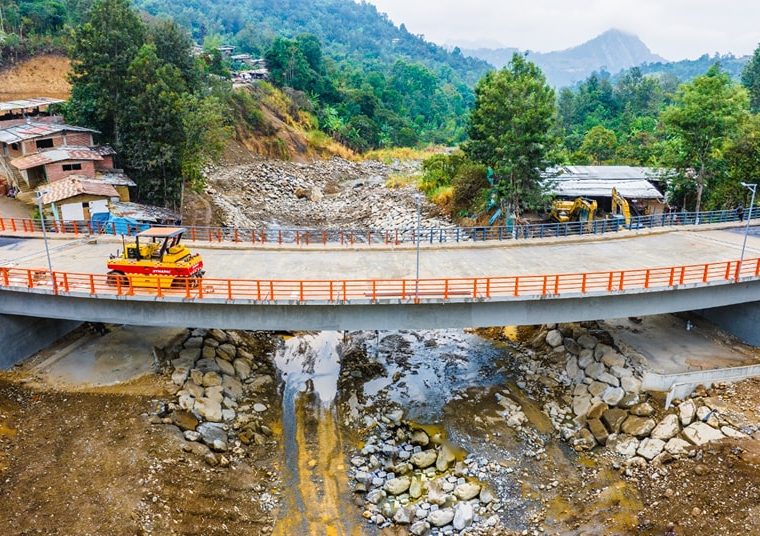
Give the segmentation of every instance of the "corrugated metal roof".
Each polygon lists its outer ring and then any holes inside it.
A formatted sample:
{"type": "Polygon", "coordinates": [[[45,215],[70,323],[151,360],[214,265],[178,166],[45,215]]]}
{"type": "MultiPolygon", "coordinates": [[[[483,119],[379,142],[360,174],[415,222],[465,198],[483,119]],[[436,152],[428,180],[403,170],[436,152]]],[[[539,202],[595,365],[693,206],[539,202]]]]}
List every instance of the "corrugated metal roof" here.
{"type": "Polygon", "coordinates": [[[110,211],[114,216],[131,218],[142,222],[159,223],[180,221],[180,215],[166,208],[145,205],[129,202],[115,202],[111,204],[110,211]]]}
{"type": "Polygon", "coordinates": [[[562,166],[547,170],[546,175],[554,180],[608,180],[612,181],[621,180],[654,180],[666,177],[668,174],[667,170],[648,167],[622,166],[562,166]]]}
{"type": "Polygon", "coordinates": [[[59,147],[59,148],[48,150],[31,155],[17,158],[11,161],[11,164],[18,169],[25,170],[57,162],[72,160],[87,160],[98,161],[103,159],[99,154],[87,147],[59,147]]]}
{"type": "Polygon", "coordinates": [[[36,108],[42,106],[48,106],[52,104],[56,104],[66,102],[66,100],[43,97],[37,98],[0,102],[0,112],[30,109],[36,108]]]}
{"type": "Polygon", "coordinates": [[[584,179],[574,179],[570,180],[557,180],[550,189],[551,193],[561,197],[589,197],[602,198],[611,197],[611,192],[614,187],[623,196],[629,199],[654,199],[661,200],[665,198],[652,183],[646,180],[584,179]]]}
{"type": "Polygon", "coordinates": [[[61,132],[71,131],[72,132],[84,132],[97,133],[98,131],[92,129],[64,124],[38,121],[29,121],[0,130],[0,142],[8,144],[21,142],[27,140],[48,136],[61,132]]]}
{"type": "Polygon", "coordinates": [[[131,179],[123,172],[114,170],[115,171],[99,172],[97,174],[97,179],[112,185],[119,186],[126,186],[133,187],[137,184],[131,179]]]}
{"type": "Polygon", "coordinates": [[[71,176],[61,180],[42,186],[37,189],[38,192],[44,192],[42,199],[43,204],[50,204],[81,195],[88,195],[111,198],[118,198],[119,195],[114,186],[97,180],[91,180],[77,176],[71,176]]]}

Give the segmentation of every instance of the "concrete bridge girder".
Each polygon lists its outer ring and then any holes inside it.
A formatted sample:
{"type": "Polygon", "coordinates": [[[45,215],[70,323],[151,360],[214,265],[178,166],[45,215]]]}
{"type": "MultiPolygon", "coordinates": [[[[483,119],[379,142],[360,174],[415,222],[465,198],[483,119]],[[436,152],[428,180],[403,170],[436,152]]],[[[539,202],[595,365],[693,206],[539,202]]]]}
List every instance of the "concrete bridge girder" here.
{"type": "Polygon", "coordinates": [[[572,322],[701,310],[760,301],[760,279],[737,283],[716,283],[663,290],[631,291],[610,294],[562,295],[557,297],[501,299],[478,301],[425,302],[414,304],[396,302],[335,304],[331,303],[285,304],[238,303],[221,300],[186,301],[178,298],[116,297],[80,295],[55,295],[35,290],[0,290],[0,314],[151,326],[262,330],[373,330],[462,328],[510,325],[531,325],[560,322],[572,322]]]}

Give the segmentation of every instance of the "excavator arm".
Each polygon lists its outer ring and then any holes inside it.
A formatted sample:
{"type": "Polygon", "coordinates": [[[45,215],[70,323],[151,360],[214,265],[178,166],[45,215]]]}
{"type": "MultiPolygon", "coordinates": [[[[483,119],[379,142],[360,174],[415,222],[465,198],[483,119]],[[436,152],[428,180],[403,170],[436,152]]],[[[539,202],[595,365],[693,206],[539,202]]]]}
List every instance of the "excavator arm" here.
{"type": "Polygon", "coordinates": [[[629,202],[613,187],[611,195],[612,199],[612,213],[614,217],[622,215],[625,221],[625,225],[630,227],[631,221],[631,210],[629,202]]]}

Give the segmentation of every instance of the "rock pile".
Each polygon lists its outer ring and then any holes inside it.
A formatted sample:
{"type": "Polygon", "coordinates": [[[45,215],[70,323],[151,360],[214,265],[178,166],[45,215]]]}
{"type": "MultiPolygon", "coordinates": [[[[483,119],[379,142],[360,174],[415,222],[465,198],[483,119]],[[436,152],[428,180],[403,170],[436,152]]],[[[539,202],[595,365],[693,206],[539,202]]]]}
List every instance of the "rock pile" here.
{"type": "Polygon", "coordinates": [[[244,456],[243,445],[263,445],[271,440],[272,430],[263,423],[270,410],[267,404],[276,386],[271,364],[255,357],[249,335],[231,331],[195,329],[189,333],[177,358],[172,361],[173,368],[172,381],[179,389],[176,394],[176,402],[169,409],[174,411],[169,419],[181,429],[187,441],[199,443],[208,447],[208,451],[202,449],[209,464],[229,464],[230,455],[244,456]]]}
{"type": "Polygon", "coordinates": [[[422,429],[413,427],[403,421],[403,410],[394,410],[379,418],[363,448],[351,458],[351,471],[356,491],[365,493],[365,509],[363,516],[370,522],[382,528],[394,525],[404,525],[412,535],[451,535],[481,527],[493,527],[499,524],[498,513],[503,506],[489,488],[483,484],[483,479],[505,470],[500,465],[470,456],[463,459],[444,439],[440,433],[429,433],[422,429]]]}
{"type": "Polygon", "coordinates": [[[546,326],[531,342],[549,354],[565,360],[562,382],[572,387],[572,416],[558,407],[546,407],[555,427],[561,427],[563,437],[568,438],[577,450],[590,450],[597,446],[607,446],[634,464],[665,463],[677,456],[687,454],[690,448],[727,437],[740,438],[749,437],[750,430],[741,431],[741,417],[721,414],[718,399],[700,396],[681,402],[675,410],[658,417],[656,407],[642,391],[641,365],[608,344],[604,344],[579,325],[563,324],[546,326]],[[571,416],[575,431],[567,422],[571,416]]]}
{"type": "MultiPolygon", "coordinates": [[[[236,167],[215,169],[208,172],[208,192],[218,209],[226,226],[264,228],[274,225],[282,227],[333,229],[412,229],[416,227],[417,213],[415,197],[417,190],[412,187],[390,189],[385,187],[386,180],[393,174],[411,174],[419,169],[419,163],[398,163],[391,165],[370,161],[357,163],[336,158],[305,164],[268,160],[236,167]]],[[[423,200],[423,227],[428,228],[451,228],[451,222],[441,216],[436,206],[423,200]]]]}

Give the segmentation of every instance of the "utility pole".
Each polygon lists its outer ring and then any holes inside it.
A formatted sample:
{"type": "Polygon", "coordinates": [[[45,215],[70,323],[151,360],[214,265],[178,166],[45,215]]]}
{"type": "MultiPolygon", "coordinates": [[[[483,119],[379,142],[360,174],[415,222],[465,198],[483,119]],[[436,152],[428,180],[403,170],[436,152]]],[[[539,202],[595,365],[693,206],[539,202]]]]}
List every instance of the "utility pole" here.
{"type": "Polygon", "coordinates": [[[51,281],[53,281],[53,271],[47,236],[46,226],[44,213],[43,196],[47,194],[48,192],[44,190],[37,192],[37,197],[36,197],[40,218],[47,260],[51,281]]]}
{"type": "Polygon", "coordinates": [[[421,194],[417,193],[415,197],[417,208],[416,244],[416,276],[415,295],[415,299],[418,299],[419,295],[420,265],[420,243],[421,235],[420,237],[421,225],[421,205],[422,201],[421,194]]]}
{"type": "Polygon", "coordinates": [[[746,249],[748,239],[749,231],[754,209],[757,190],[757,184],[751,184],[742,182],[742,186],[746,188],[752,192],[750,204],[744,236],[740,260],[737,270],[737,281],[741,280],[741,270],[743,265],[746,249]]]}

